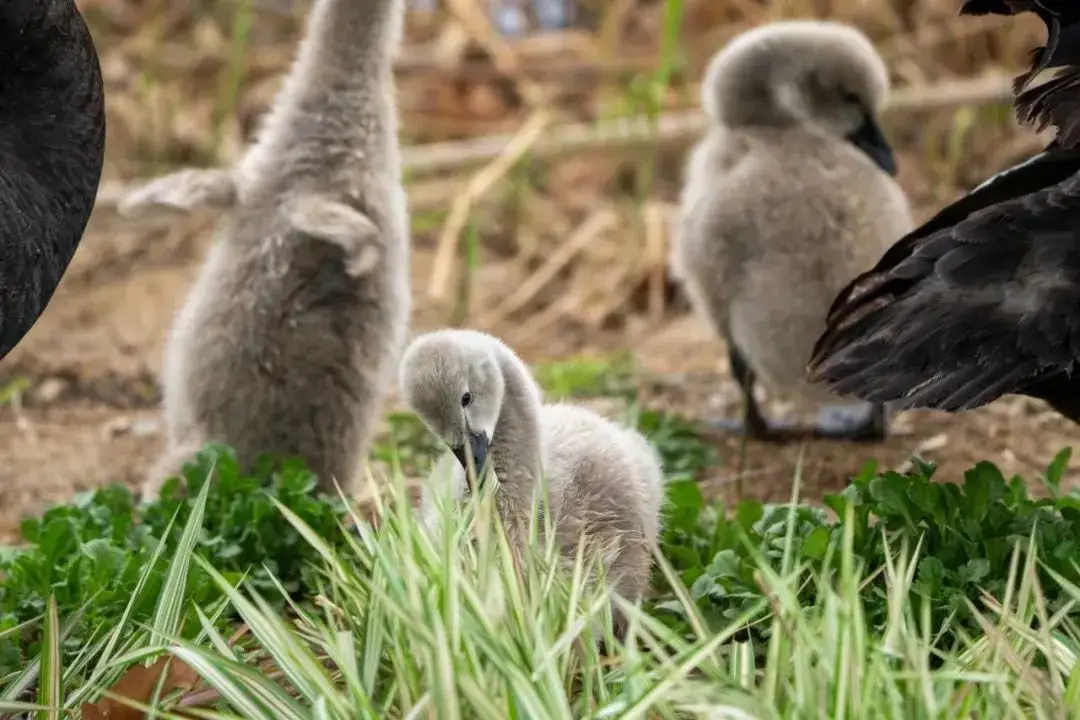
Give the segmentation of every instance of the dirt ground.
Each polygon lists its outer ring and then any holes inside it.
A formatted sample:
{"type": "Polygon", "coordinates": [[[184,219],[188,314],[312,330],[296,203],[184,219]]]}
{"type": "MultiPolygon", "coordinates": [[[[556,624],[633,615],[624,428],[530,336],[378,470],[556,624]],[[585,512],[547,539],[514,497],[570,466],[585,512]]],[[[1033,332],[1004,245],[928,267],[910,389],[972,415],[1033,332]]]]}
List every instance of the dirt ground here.
{"type": "MultiPolygon", "coordinates": [[[[161,446],[157,383],[165,334],[210,241],[212,217],[204,216],[135,229],[106,210],[97,211],[74,263],[44,316],[0,370],[0,385],[27,380],[23,394],[0,408],[0,452],[6,460],[0,468],[0,535],[10,539],[23,515],[70,498],[76,492],[116,480],[135,486],[161,446]]],[[[981,458],[998,462],[1006,473],[1017,472],[1034,479],[1056,451],[1073,440],[1076,430],[1034,401],[1010,399],[959,417],[929,412],[908,412],[894,420],[894,435],[880,447],[827,441],[779,448],[749,442],[741,472],[743,490],[756,497],[779,500],[789,496],[794,470],[801,460],[807,498],[836,489],[871,456],[890,468],[900,466],[913,451],[941,463],[940,478],[958,479],[962,471],[981,458]]],[[[629,347],[651,377],[645,396],[647,403],[698,418],[730,416],[738,412],[738,393],[727,372],[724,349],[693,316],[671,313],[660,321],[635,320],[627,330],[554,343],[558,330],[515,344],[530,361],[629,347]]],[[[740,471],[740,440],[715,434],[721,462],[705,481],[714,493],[730,492],[740,471]]],[[[420,239],[412,261],[417,285],[427,281],[433,248],[420,239]]],[[[417,331],[441,325],[440,314],[420,301],[414,324],[417,331]]],[[[484,269],[495,277],[501,273],[497,265],[484,269]]]]}

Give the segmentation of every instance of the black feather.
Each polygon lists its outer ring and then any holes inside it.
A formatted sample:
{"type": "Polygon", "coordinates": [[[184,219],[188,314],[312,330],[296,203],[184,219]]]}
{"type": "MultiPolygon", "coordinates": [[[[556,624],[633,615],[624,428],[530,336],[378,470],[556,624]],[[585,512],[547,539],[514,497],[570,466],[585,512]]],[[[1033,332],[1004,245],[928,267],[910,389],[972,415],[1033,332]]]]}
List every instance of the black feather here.
{"type": "Polygon", "coordinates": [[[1043,378],[1029,385],[1026,392],[1030,396],[1046,401],[1059,413],[1076,423],[1080,423],[1080,376],[1070,376],[1064,373],[1058,373],[1043,378]]]}
{"type": "Polygon", "coordinates": [[[1047,44],[1031,53],[1031,70],[1017,78],[1014,106],[1021,122],[1057,129],[1055,138],[1040,155],[996,175],[894,244],[874,268],[854,279],[837,295],[808,366],[810,379],[825,382],[836,391],[873,402],[956,411],[979,407],[1005,394],[1018,393],[1045,400],[1064,415],[1080,423],[1080,147],[1080,3],[1076,0],[966,0],[961,15],[1036,13],[1048,28],[1047,44]],[[1032,79],[1044,69],[1057,69],[1058,73],[1044,84],[1027,88],[1032,79]]]}
{"type": "MultiPolygon", "coordinates": [[[[828,313],[828,323],[837,320],[842,308],[853,302],[855,293],[863,291],[868,282],[880,281],[880,275],[886,269],[893,269],[911,253],[920,240],[957,224],[978,211],[1056,184],[1080,171],[1080,149],[1069,149],[1061,151],[1046,152],[995,176],[976,189],[940,211],[936,215],[893,245],[884,255],[875,267],[854,280],[838,294],[828,313]]],[[[895,285],[886,290],[896,292],[895,285]]]]}
{"type": "Polygon", "coordinates": [[[103,87],[97,54],[88,30],[72,0],[5,0],[0,3],[0,360],[12,350],[44,311],[79,244],[95,200],[104,158],[105,126],[103,87]]]}
{"type": "Polygon", "coordinates": [[[1078,89],[1080,82],[1080,3],[1075,0],[967,0],[961,5],[960,15],[983,15],[988,14],[1013,15],[1028,12],[1036,14],[1047,27],[1047,44],[1031,51],[1031,65],[1028,71],[1018,76],[1014,82],[1014,106],[1019,120],[1026,124],[1033,124],[1041,130],[1051,125],[1057,130],[1056,147],[1072,147],[1080,143],[1080,124],[1077,120],[1077,112],[1080,108],[1078,89]],[[1052,68],[1061,68],[1056,77],[1036,87],[1027,87],[1040,72],[1052,68]]]}
{"type": "Polygon", "coordinates": [[[1042,398],[1072,417],[1077,416],[1080,404],[1056,394],[1080,389],[1080,383],[1063,382],[1080,368],[1080,207],[1080,175],[1074,175],[1055,184],[980,208],[949,226],[927,233],[917,231],[900,243],[905,246],[846,288],[815,348],[810,365],[811,378],[825,382],[836,391],[873,402],[895,402],[901,407],[933,407],[952,412],[977,407],[1011,392],[1042,398]]]}

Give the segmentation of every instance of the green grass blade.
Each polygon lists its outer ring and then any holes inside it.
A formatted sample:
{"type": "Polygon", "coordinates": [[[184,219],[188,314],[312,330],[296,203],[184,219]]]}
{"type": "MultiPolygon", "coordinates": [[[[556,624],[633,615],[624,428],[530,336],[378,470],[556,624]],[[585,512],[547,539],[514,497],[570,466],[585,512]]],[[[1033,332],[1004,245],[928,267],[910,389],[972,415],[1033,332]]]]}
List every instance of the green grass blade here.
{"type": "Polygon", "coordinates": [[[251,708],[256,705],[261,708],[260,712],[270,713],[270,717],[286,720],[305,720],[306,714],[300,704],[264,671],[234,660],[227,660],[207,650],[203,650],[189,643],[183,643],[172,650],[174,654],[195,669],[239,711],[250,717],[251,708]]]}
{"type": "Polygon", "coordinates": [[[61,631],[55,596],[49,595],[42,637],[41,670],[38,689],[38,704],[51,709],[38,712],[38,720],[57,720],[62,703],[62,681],[63,675],[60,654],[60,641],[61,631]]]}
{"type": "Polygon", "coordinates": [[[300,640],[285,621],[256,594],[252,594],[254,601],[250,600],[235,588],[207,562],[196,555],[196,560],[229,598],[251,630],[284,673],[291,684],[311,703],[323,695],[334,702],[333,709],[342,718],[348,717],[347,707],[341,704],[341,696],[322,666],[306,644],[300,640]]]}
{"type": "MultiPolygon", "coordinates": [[[[29,689],[38,678],[42,663],[42,657],[40,652],[18,675],[6,681],[0,701],[0,707],[8,703],[17,703],[19,698],[29,689]]],[[[78,626],[87,610],[90,603],[86,603],[64,621],[63,626],[59,639],[61,646],[74,628],[78,626]]]]}
{"type": "Polygon", "coordinates": [[[198,495],[192,504],[190,514],[183,533],[173,554],[151,624],[153,631],[160,636],[173,636],[178,634],[185,594],[189,566],[202,528],[202,522],[213,473],[212,467],[209,476],[203,484],[198,495]]]}

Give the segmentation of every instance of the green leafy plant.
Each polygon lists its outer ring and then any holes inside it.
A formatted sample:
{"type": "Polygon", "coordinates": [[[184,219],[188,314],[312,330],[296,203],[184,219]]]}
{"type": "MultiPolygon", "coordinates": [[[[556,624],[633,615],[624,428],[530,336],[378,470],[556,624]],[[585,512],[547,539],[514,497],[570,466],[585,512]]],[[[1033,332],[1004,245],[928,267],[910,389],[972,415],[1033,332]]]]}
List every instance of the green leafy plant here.
{"type": "MultiPolygon", "coordinates": [[[[691,478],[672,475],[654,599],[640,608],[616,601],[631,619],[631,642],[625,645],[602,632],[608,618],[603,585],[589,585],[587,567],[553,562],[554,544],[529,546],[521,575],[511,560],[488,495],[443,513],[452,531],[431,538],[419,528],[397,471],[378,528],[312,491],[313,479],[297,462],[267,463],[250,476],[238,472],[231,451],[211,445],[188,470],[188,492],[167,485],[160,501],[138,509],[124,490],[105,488],[26,526],[36,542],[5,552],[5,569],[47,552],[60,566],[42,585],[0,587],[4,612],[23,601],[35,617],[0,634],[19,660],[0,675],[0,712],[69,712],[97,700],[134,666],[169,653],[202,676],[215,692],[156,691],[144,705],[167,708],[212,702],[217,717],[405,717],[431,712],[441,717],[671,717],[907,717],[914,706],[927,718],[1061,717],[1080,700],[1080,638],[1074,609],[1080,600],[1075,563],[1048,557],[1075,532],[1075,496],[1059,492],[1068,453],[1056,457],[1044,476],[1051,497],[1032,499],[1016,478],[1007,482],[989,463],[975,466],[960,486],[932,484],[933,467],[919,462],[909,474],[877,473],[872,464],[828,504],[838,513],[801,504],[740,503],[732,514],[704,497],[691,478]],[[82,548],[96,540],[142,562],[132,581],[85,570],[117,554],[82,548]],[[1000,566],[989,563],[998,536],[1012,541],[1000,566]],[[240,620],[251,635],[239,646],[228,640],[240,620]],[[75,593],[66,577],[99,579],[75,593]],[[961,549],[969,554],[962,563],[948,562],[961,549]],[[975,536],[986,548],[968,547],[975,536]]],[[[706,456],[690,423],[640,411],[634,417],[671,455],[706,456]]]]}
{"type": "MultiPolygon", "coordinates": [[[[23,547],[5,548],[0,555],[0,634],[45,614],[50,597],[63,618],[86,606],[78,627],[72,629],[65,642],[65,651],[75,651],[94,628],[110,626],[124,611],[138,582],[148,585],[143,600],[129,610],[135,622],[148,621],[168,568],[162,564],[147,577],[143,576],[162,538],[170,555],[180,540],[180,531],[195,509],[190,499],[201,492],[213,474],[206,498],[206,507],[196,547],[225,577],[236,580],[245,575],[254,587],[268,588],[279,582],[288,592],[300,592],[312,580],[310,562],[317,557],[290,526],[283,524],[275,503],[280,503],[322,533],[332,536],[346,510],[339,499],[313,496],[315,477],[296,461],[266,462],[251,476],[240,473],[231,449],[209,444],[184,471],[187,493],[176,478],[164,486],[160,499],[141,508],[135,506],[131,492],[123,486],[110,486],[78,496],[73,503],[52,508],[38,518],[27,519],[22,526],[23,547]]],[[[22,666],[25,658],[36,654],[41,633],[35,624],[0,638],[0,677],[22,666]]],[[[192,568],[186,581],[191,601],[204,606],[221,596],[208,576],[192,568]]]]}
{"type": "MultiPolygon", "coordinates": [[[[88,718],[86,704],[95,702],[126,673],[147,658],[161,657],[167,639],[181,635],[197,642],[206,642],[207,632],[219,626],[226,606],[221,600],[197,606],[188,586],[195,550],[202,526],[209,487],[206,483],[192,500],[185,526],[170,522],[164,535],[175,539],[166,558],[166,543],[158,543],[132,588],[120,613],[104,622],[97,623],[87,634],[87,614],[94,602],[94,598],[62,620],[57,599],[50,595],[45,603],[47,610],[40,623],[40,650],[27,655],[16,671],[0,677],[0,713],[34,713],[35,717],[67,717],[78,708],[88,718]],[[135,616],[148,606],[149,614],[141,621],[135,616]]],[[[95,717],[117,717],[99,709],[95,717]]],[[[0,639],[7,640],[12,631],[0,633],[0,639]]],[[[214,585],[213,593],[222,597],[223,591],[214,585]]]]}
{"type": "Polygon", "coordinates": [[[632,382],[637,370],[633,356],[628,353],[618,353],[607,357],[578,358],[555,362],[538,363],[533,369],[535,379],[546,393],[556,398],[571,398],[613,396],[625,396],[631,393],[633,388],[632,382]]]}
{"type": "Polygon", "coordinates": [[[143,525],[154,535],[160,535],[174,512],[182,523],[191,509],[186,497],[198,492],[204,483],[213,480],[207,500],[206,517],[198,548],[200,554],[222,572],[245,572],[253,586],[268,588],[273,577],[289,592],[297,590],[308,576],[310,562],[316,557],[296,533],[281,525],[275,502],[283,504],[319,532],[329,536],[335,533],[339,521],[346,513],[341,498],[315,494],[316,478],[299,459],[275,461],[265,457],[252,474],[241,474],[232,449],[219,445],[208,445],[184,471],[187,493],[178,479],[172,479],[162,490],[161,499],[145,508],[141,513],[143,525]]]}
{"type": "Polygon", "coordinates": [[[390,412],[385,419],[386,430],[377,438],[371,453],[372,459],[391,469],[397,463],[402,471],[411,476],[418,476],[424,473],[426,468],[430,467],[431,461],[446,450],[444,444],[430,432],[419,418],[411,412],[390,412]]]}
{"type": "MultiPolygon", "coordinates": [[[[851,537],[852,558],[869,574],[878,573],[900,552],[913,562],[912,598],[943,644],[955,644],[959,635],[979,629],[970,607],[986,594],[1003,598],[1008,587],[1012,553],[1038,556],[1036,569],[1049,613],[1073,611],[1065,583],[1080,584],[1080,570],[1075,559],[1080,536],[1080,500],[1071,494],[1039,499],[1030,496],[1022,479],[1015,477],[1008,481],[992,463],[982,462],[966,473],[962,484],[933,482],[934,465],[919,461],[909,473],[878,473],[871,462],[841,494],[826,496],[824,502],[838,517],[832,521],[823,509],[797,504],[764,505],[750,501],[741,502],[730,515],[722,504],[708,504],[692,481],[672,482],[668,488],[668,510],[660,547],[706,618],[728,622],[764,597],[756,572],[762,560],[778,568],[793,551],[798,574],[826,576],[845,534],[851,537]]],[[[877,574],[861,588],[868,623],[880,631],[888,620],[888,587],[877,574]]],[[[1066,449],[1053,461],[1044,478],[1051,488],[1057,488],[1070,452],[1066,449]]],[[[679,605],[669,599],[658,602],[657,609],[672,612],[679,623],[679,605]]],[[[800,587],[800,597],[811,603],[815,586],[809,582],[800,587]]]]}
{"type": "Polygon", "coordinates": [[[679,416],[652,410],[633,404],[628,411],[626,422],[640,432],[654,444],[661,456],[665,473],[671,482],[695,477],[702,470],[716,464],[718,457],[714,447],[702,439],[696,424],[679,416]]]}

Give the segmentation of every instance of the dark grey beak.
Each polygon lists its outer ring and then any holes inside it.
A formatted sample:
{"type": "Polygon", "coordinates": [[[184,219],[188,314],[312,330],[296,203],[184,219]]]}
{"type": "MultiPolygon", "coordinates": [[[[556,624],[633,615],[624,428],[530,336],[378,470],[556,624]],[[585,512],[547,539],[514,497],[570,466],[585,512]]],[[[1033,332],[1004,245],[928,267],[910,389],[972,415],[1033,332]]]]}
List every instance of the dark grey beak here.
{"type": "MultiPolygon", "coordinates": [[[[489,440],[486,433],[469,433],[469,450],[472,455],[475,470],[477,478],[479,478],[488,454],[489,440]]],[[[451,448],[452,452],[468,473],[468,461],[464,444],[451,448]]]]}
{"type": "Polygon", "coordinates": [[[862,125],[855,131],[845,138],[865,153],[884,171],[891,176],[897,176],[897,167],[893,151],[876,121],[871,115],[867,114],[862,125]]]}

